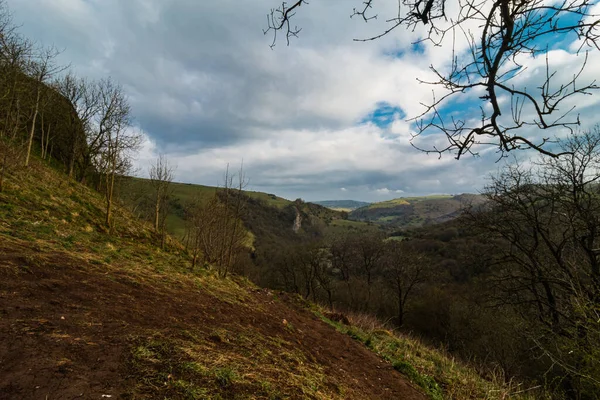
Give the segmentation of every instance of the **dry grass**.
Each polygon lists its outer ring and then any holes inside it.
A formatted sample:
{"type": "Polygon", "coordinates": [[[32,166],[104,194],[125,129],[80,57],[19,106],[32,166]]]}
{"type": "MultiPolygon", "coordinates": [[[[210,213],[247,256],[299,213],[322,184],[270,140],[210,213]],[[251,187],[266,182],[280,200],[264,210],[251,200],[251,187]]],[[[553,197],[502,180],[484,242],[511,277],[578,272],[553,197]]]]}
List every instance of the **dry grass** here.
{"type": "Polygon", "coordinates": [[[506,380],[501,370],[487,371],[485,378],[474,368],[459,361],[441,349],[436,349],[424,344],[418,339],[393,331],[389,325],[366,313],[348,313],[347,317],[350,322],[350,326],[329,320],[324,316],[328,312],[317,306],[314,311],[325,321],[333,326],[339,331],[346,334],[363,343],[370,349],[393,364],[394,368],[404,374],[414,383],[423,388],[432,399],[487,399],[491,400],[518,399],[522,400],[548,398],[539,387],[527,387],[520,383],[506,380]]]}
{"type": "MultiPolygon", "coordinates": [[[[97,272],[107,278],[130,286],[146,288],[167,298],[176,298],[178,292],[200,292],[218,300],[214,303],[232,305],[238,308],[261,312],[266,305],[252,300],[250,295],[255,288],[246,278],[219,279],[214,271],[202,268],[191,271],[189,258],[178,243],[172,241],[164,251],[158,247],[151,226],[136,219],[123,208],[117,208],[114,229],[109,233],[104,224],[104,201],[98,193],[66,178],[61,172],[50,169],[39,160],[33,160],[30,170],[15,171],[0,198],[0,237],[3,247],[22,254],[26,262],[20,265],[6,263],[1,266],[2,274],[20,275],[28,265],[51,266],[50,254],[56,259],[66,260],[89,273],[97,272]]],[[[258,327],[233,325],[211,330],[208,320],[205,326],[193,331],[153,331],[133,335],[128,378],[134,383],[130,395],[134,398],[153,398],[211,399],[234,398],[263,399],[294,398],[333,400],[345,398],[346,388],[329,378],[310,354],[291,342],[262,333],[258,327]]]]}
{"type": "Polygon", "coordinates": [[[294,349],[294,345],[276,337],[266,337],[234,326],[224,330],[223,329],[207,334],[201,334],[188,332],[180,338],[175,339],[158,335],[139,342],[133,347],[131,367],[135,375],[146,378],[138,380],[138,386],[135,391],[140,394],[148,393],[154,396],[162,396],[168,398],[211,399],[229,398],[268,399],[299,398],[321,400],[343,399],[344,387],[336,386],[336,392],[332,392],[327,377],[319,366],[307,358],[305,354],[294,349]]]}

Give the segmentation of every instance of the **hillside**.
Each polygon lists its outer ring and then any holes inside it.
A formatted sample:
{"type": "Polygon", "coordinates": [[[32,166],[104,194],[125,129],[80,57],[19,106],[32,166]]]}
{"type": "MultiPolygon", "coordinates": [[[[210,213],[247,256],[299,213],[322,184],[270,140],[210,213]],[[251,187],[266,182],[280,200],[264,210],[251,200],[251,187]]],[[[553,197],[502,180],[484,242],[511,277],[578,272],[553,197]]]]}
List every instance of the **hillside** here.
{"type": "Polygon", "coordinates": [[[351,200],[327,200],[323,201],[313,201],[312,203],[320,205],[334,210],[341,211],[351,211],[363,207],[369,206],[371,203],[359,201],[351,200]]]}
{"type": "Polygon", "coordinates": [[[102,200],[90,190],[36,164],[34,169],[16,179],[0,197],[0,297],[1,301],[0,346],[0,398],[98,398],[103,394],[126,398],[368,398],[424,398],[397,371],[348,336],[339,334],[308,311],[295,297],[256,288],[243,279],[219,280],[208,270],[190,271],[188,261],[175,246],[165,253],[153,247],[149,230],[122,211],[118,217],[115,235],[108,235],[102,226],[102,200]]]}
{"type": "Polygon", "coordinates": [[[257,288],[242,278],[220,279],[209,269],[190,270],[189,259],[175,241],[164,252],[156,247],[150,229],[122,209],[116,210],[114,231],[108,235],[102,221],[102,199],[96,193],[35,161],[30,169],[11,175],[4,193],[0,193],[0,363],[0,399],[69,398],[99,398],[103,395],[121,398],[215,399],[220,398],[291,399],[426,399],[416,385],[420,385],[434,398],[441,398],[441,387],[448,398],[463,398],[499,389],[442,355],[405,339],[396,339],[387,331],[366,331],[328,320],[321,310],[292,295],[257,288]]]}
{"type": "MultiPolygon", "coordinates": [[[[182,238],[185,234],[184,209],[185,205],[194,200],[207,201],[215,195],[217,187],[186,183],[172,182],[171,187],[170,211],[167,220],[167,229],[170,234],[178,238],[182,238]]],[[[118,191],[121,195],[128,203],[132,204],[138,215],[143,217],[147,210],[152,208],[153,204],[151,184],[148,179],[133,177],[124,177],[119,183],[118,191]]],[[[289,206],[293,202],[275,195],[261,192],[251,191],[243,192],[251,198],[261,200],[267,205],[278,208],[289,206]]]]}
{"type": "MultiPolygon", "coordinates": [[[[248,210],[244,213],[244,222],[253,236],[293,236],[293,226],[298,211],[300,215],[304,232],[308,232],[312,235],[327,234],[335,234],[340,232],[378,229],[365,222],[357,221],[346,221],[343,212],[315,203],[300,201],[291,201],[269,193],[253,191],[243,191],[249,200],[247,206],[248,210]]],[[[185,208],[188,203],[195,199],[202,201],[207,201],[216,194],[217,187],[185,183],[171,183],[172,190],[170,202],[170,209],[166,224],[167,230],[170,234],[179,239],[183,238],[185,234],[185,208]]],[[[129,203],[139,216],[150,218],[147,214],[151,212],[153,204],[151,185],[149,179],[126,177],[120,181],[118,191],[125,200],[129,203]]]]}
{"type": "Polygon", "coordinates": [[[399,198],[382,202],[373,203],[365,207],[359,208],[350,212],[349,219],[357,221],[370,222],[396,228],[416,227],[436,224],[451,220],[455,218],[459,215],[462,208],[470,204],[481,204],[483,197],[479,195],[467,194],[459,195],[437,195],[418,197],[411,197],[399,198]]]}

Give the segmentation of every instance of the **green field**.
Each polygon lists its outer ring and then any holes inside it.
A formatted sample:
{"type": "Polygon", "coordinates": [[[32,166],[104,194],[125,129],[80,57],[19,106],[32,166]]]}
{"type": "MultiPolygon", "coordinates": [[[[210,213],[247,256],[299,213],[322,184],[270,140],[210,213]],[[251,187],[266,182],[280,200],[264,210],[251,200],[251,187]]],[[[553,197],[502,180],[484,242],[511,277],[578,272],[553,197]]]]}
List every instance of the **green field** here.
{"type": "MultiPolygon", "coordinates": [[[[186,183],[171,182],[172,197],[182,206],[195,200],[202,202],[210,200],[216,193],[217,187],[186,183]]],[[[149,179],[133,177],[125,177],[121,182],[119,190],[123,195],[126,201],[138,204],[151,196],[152,190],[151,183],[149,179]]],[[[180,213],[172,213],[167,216],[166,224],[168,232],[173,236],[179,239],[183,238],[185,234],[185,223],[180,213]]],[[[250,197],[262,200],[268,205],[279,208],[283,208],[292,202],[272,194],[254,191],[243,191],[250,197]]]]}
{"type": "Polygon", "coordinates": [[[371,204],[366,207],[370,209],[377,208],[388,208],[411,204],[416,202],[420,202],[430,200],[436,200],[453,199],[454,197],[453,195],[441,194],[432,195],[413,197],[404,197],[371,204]]]}
{"type": "Polygon", "coordinates": [[[350,219],[358,221],[372,222],[390,228],[399,228],[417,227],[429,224],[435,224],[447,221],[456,218],[464,207],[470,202],[474,204],[480,204],[484,199],[478,195],[467,194],[457,195],[435,194],[431,195],[418,197],[404,197],[372,204],[369,206],[352,211],[349,215],[350,219]]]}
{"type": "Polygon", "coordinates": [[[335,219],[329,224],[326,229],[326,235],[331,236],[342,235],[349,232],[378,232],[380,229],[380,227],[374,224],[366,222],[348,220],[340,219],[335,219]]]}

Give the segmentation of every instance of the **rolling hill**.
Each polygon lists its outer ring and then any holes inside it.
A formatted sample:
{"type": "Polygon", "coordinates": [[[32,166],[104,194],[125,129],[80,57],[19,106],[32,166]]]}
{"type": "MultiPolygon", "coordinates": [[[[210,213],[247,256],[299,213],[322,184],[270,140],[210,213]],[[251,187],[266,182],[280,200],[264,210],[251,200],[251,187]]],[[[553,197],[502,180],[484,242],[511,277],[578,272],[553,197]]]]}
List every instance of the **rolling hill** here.
{"type": "MultiPolygon", "coordinates": [[[[338,210],[314,203],[301,201],[291,201],[269,193],[253,191],[243,191],[249,200],[247,206],[248,210],[243,215],[245,224],[253,235],[267,234],[285,236],[292,232],[292,228],[298,212],[305,230],[311,231],[320,230],[322,234],[337,233],[349,230],[353,231],[362,230],[374,230],[378,228],[366,221],[346,221],[347,215],[338,210]]],[[[194,184],[175,182],[171,184],[172,191],[170,203],[170,212],[167,218],[167,230],[173,236],[180,239],[185,235],[185,205],[196,198],[202,201],[207,201],[215,195],[217,187],[194,184]]],[[[149,179],[131,177],[124,177],[119,183],[118,191],[122,197],[140,217],[148,217],[148,212],[152,207],[152,191],[149,179]]]]}
{"type": "Polygon", "coordinates": [[[375,203],[354,210],[349,213],[349,219],[356,221],[367,222],[371,222],[390,227],[399,228],[416,227],[440,223],[454,219],[459,215],[462,208],[470,204],[476,205],[481,204],[484,200],[481,195],[467,194],[459,195],[437,195],[418,197],[411,197],[399,198],[387,201],[375,203]]]}
{"type": "Polygon", "coordinates": [[[363,207],[369,206],[371,203],[359,201],[351,200],[327,200],[323,201],[313,201],[312,203],[320,205],[334,210],[341,211],[351,211],[363,207]]]}

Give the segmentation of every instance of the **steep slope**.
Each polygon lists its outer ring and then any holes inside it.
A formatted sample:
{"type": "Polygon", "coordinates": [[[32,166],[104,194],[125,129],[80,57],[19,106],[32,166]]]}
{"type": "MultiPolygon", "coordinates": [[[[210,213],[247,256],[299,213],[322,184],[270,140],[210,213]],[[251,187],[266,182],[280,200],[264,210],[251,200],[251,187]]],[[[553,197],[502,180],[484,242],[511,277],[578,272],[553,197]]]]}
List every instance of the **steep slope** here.
{"type": "MultiPolygon", "coordinates": [[[[73,166],[73,172],[81,178],[84,172],[78,162],[78,155],[85,147],[86,142],[84,129],[74,107],[68,99],[59,93],[54,86],[46,84],[41,84],[40,95],[43,104],[39,111],[34,131],[33,142],[34,147],[41,148],[43,144],[45,149],[54,160],[63,164],[67,170],[72,162],[73,166]]],[[[31,114],[35,106],[38,84],[36,80],[20,71],[0,69],[0,90],[3,94],[0,98],[0,119],[3,131],[0,138],[0,174],[4,163],[23,163],[11,158],[24,157],[25,149],[19,148],[15,154],[7,153],[3,142],[7,142],[9,137],[15,143],[28,140],[29,132],[31,128],[31,114]],[[3,158],[8,155],[7,159],[3,158]]]]}
{"type": "Polygon", "coordinates": [[[102,224],[102,200],[93,192],[35,161],[33,167],[10,177],[10,184],[0,199],[0,399],[100,398],[103,394],[117,398],[139,398],[206,399],[212,398],[423,399],[423,395],[392,367],[349,336],[341,334],[318,318],[296,297],[259,289],[241,278],[220,280],[209,270],[190,271],[188,259],[174,243],[166,252],[155,248],[149,229],[122,210],[117,210],[115,230],[109,236],[102,224]]]}

